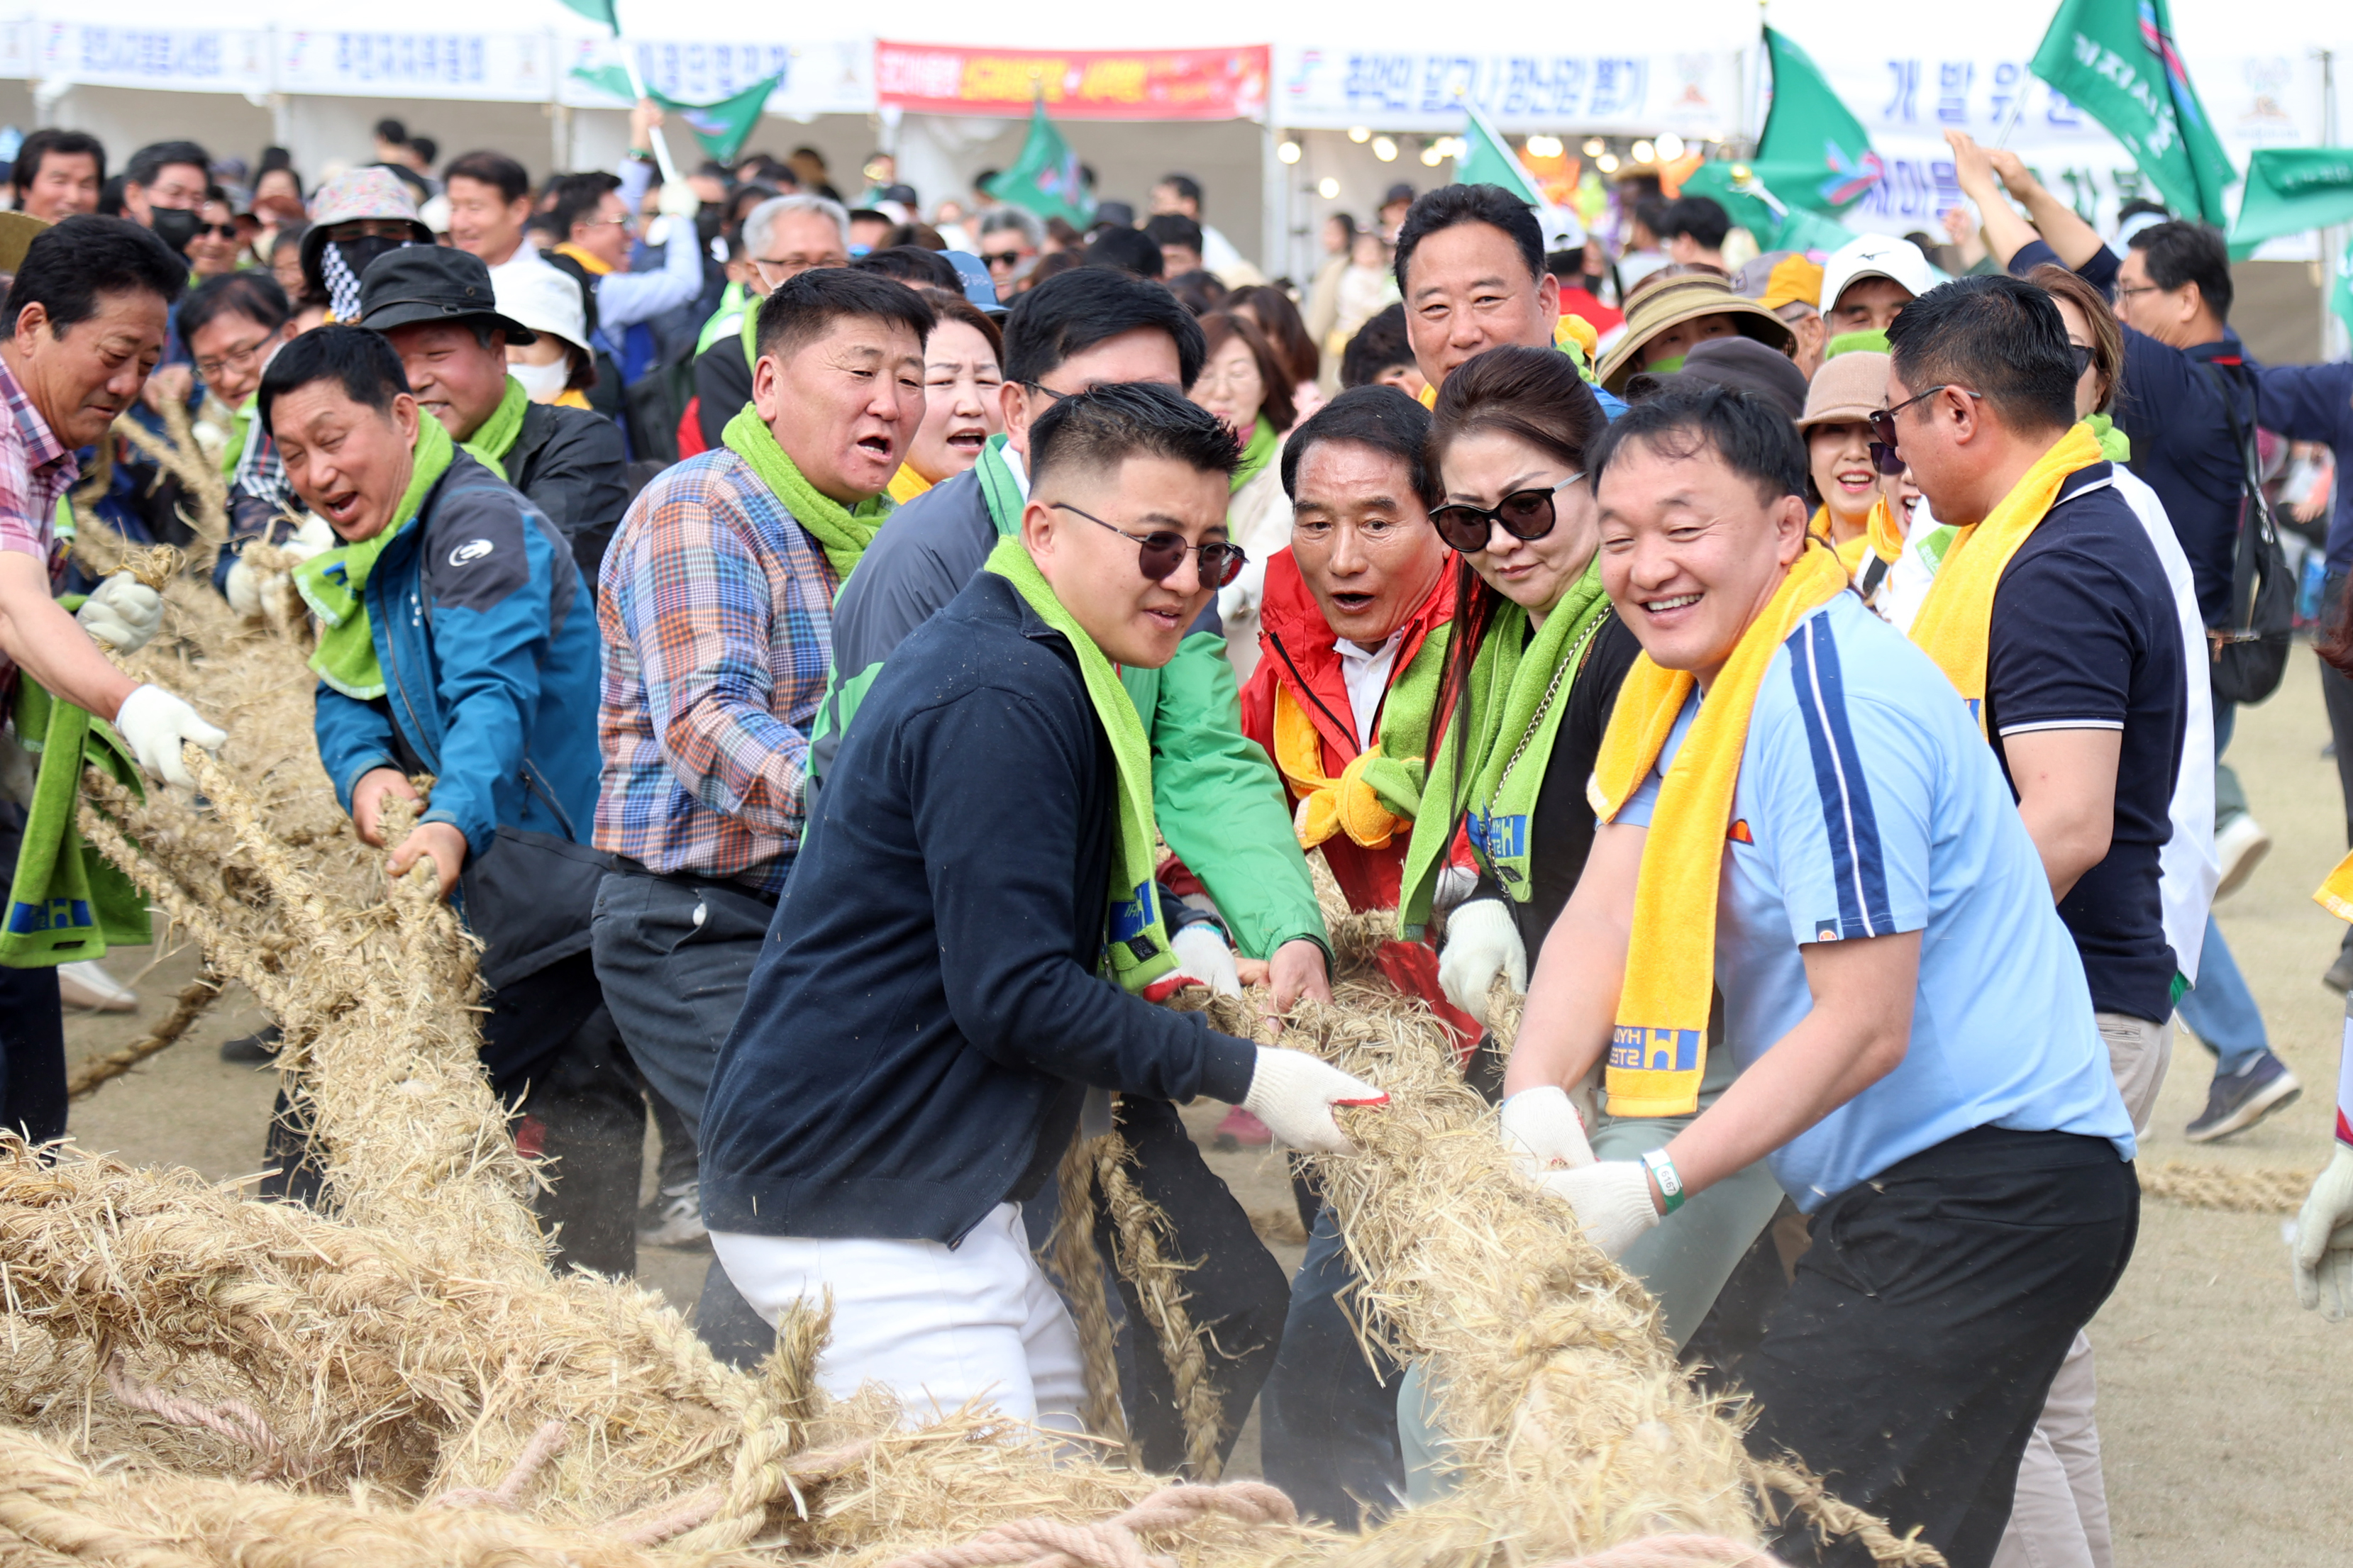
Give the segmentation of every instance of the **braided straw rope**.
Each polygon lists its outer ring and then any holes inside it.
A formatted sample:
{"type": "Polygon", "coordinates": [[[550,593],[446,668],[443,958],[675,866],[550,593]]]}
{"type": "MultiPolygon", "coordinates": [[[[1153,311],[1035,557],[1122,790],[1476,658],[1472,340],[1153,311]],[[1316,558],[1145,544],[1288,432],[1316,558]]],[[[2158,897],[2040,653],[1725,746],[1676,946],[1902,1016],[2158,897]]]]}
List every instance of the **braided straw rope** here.
{"type": "Polygon", "coordinates": [[[1097,1141],[1096,1179],[1113,1226],[1120,1269],[1134,1286],[1171,1374],[1186,1434],[1187,1468],[1200,1481],[1217,1481],[1221,1469],[1222,1414],[1216,1390],[1210,1378],[1202,1335],[1187,1310],[1182,1279],[1189,1266],[1169,1258],[1165,1244],[1169,1233],[1166,1215],[1140,1192],[1128,1173],[1133,1154],[1115,1132],[1097,1141]]]}
{"type": "Polygon", "coordinates": [[[1115,1339],[1094,1233],[1096,1170],[1103,1145],[1115,1133],[1091,1140],[1074,1131],[1072,1142],[1057,1169],[1058,1213],[1049,1247],[1051,1268],[1072,1314],[1081,1344],[1087,1398],[1080,1415],[1087,1430],[1123,1447],[1131,1464],[1141,1468],[1141,1456],[1124,1418],[1115,1339]]]}
{"type": "Polygon", "coordinates": [[[83,1099],[94,1093],[102,1084],[126,1073],[143,1061],[174,1045],[199,1020],[219,996],[223,982],[206,973],[190,983],[176,994],[171,1011],[146,1035],[126,1046],[84,1058],[69,1075],[67,1087],[69,1100],[83,1099]]]}

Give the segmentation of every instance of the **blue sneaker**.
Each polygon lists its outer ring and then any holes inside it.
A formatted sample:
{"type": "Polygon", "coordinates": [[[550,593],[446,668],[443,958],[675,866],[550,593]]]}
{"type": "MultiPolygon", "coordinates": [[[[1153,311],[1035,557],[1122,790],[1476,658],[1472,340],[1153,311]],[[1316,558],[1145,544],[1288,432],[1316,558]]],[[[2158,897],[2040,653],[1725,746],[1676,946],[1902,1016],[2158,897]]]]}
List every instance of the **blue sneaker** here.
{"type": "Polygon", "coordinates": [[[2274,1054],[2267,1048],[2238,1073],[2214,1078],[2205,1110],[2186,1128],[2186,1136],[2194,1142],[2212,1142],[2248,1129],[2300,1097],[2301,1083],[2274,1054]]]}

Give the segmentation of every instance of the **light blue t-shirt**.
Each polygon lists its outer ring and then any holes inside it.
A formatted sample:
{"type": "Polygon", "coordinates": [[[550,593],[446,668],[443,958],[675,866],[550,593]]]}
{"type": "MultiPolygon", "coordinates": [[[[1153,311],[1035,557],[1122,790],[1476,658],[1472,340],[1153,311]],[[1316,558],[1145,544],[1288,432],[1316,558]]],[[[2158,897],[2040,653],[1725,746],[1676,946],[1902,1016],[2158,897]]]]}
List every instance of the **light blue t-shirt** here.
{"type": "MultiPolygon", "coordinates": [[[[2107,1138],[2124,1160],[2134,1157],[2134,1133],[2109,1067],[2076,947],[2057,914],[2046,874],[1998,764],[1957,691],[1928,657],[1845,592],[1803,620],[1774,657],[1751,714],[1723,868],[1715,952],[1727,1046],[1744,1069],[1768,1051],[1811,1011],[1802,944],[1925,931],[1908,1054],[1894,1071],[1769,1157],[1782,1187],[1806,1212],[1901,1161],[1980,1125],[2107,1138]]],[[[1649,824],[1662,779],[1655,771],[1617,816],[1620,823],[1649,824]]],[[[1661,768],[1671,766],[1699,709],[1694,696],[1662,751],[1661,768]]]]}

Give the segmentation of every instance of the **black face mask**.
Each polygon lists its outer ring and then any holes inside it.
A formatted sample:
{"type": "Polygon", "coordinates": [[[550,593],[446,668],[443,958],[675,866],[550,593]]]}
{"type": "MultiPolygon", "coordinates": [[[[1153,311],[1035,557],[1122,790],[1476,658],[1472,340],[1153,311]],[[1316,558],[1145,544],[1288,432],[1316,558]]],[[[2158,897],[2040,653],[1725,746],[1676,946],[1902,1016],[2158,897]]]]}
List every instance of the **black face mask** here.
{"type": "Polygon", "coordinates": [[[364,279],[371,264],[381,256],[414,243],[410,239],[378,237],[369,237],[357,239],[332,242],[354,278],[364,279]]]}
{"type": "Polygon", "coordinates": [[[200,214],[195,210],[153,206],[150,208],[150,227],[174,252],[184,255],[201,226],[200,214]]]}

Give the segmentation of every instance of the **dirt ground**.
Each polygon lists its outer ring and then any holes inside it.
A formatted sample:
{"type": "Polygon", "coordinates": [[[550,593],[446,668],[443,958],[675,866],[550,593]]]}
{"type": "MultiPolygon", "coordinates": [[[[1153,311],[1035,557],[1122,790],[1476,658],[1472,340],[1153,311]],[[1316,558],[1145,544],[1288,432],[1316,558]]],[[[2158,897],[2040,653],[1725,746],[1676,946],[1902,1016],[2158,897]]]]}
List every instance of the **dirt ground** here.
{"type": "MultiPolygon", "coordinates": [[[[2333,1327],[2295,1307],[2280,1219],[2148,1205],[2133,1268],[2093,1328],[2102,1384],[2100,1415],[2119,1568],[2209,1568],[2217,1561],[2337,1568],[2353,1556],[2353,1324],[2333,1327]]],[[[2144,1155],[2306,1173],[2324,1161],[2343,1008],[2317,979],[2332,959],[2340,930],[2308,897],[2344,849],[2344,816],[2311,658],[2298,656],[2282,691],[2266,706],[2242,713],[2231,757],[2276,847],[2243,889],[2220,908],[2221,923],[2265,1012],[2274,1047],[2308,1087],[2303,1101],[2224,1145],[2195,1148],[2180,1133],[2204,1101],[2211,1061],[2193,1039],[2182,1036],[2144,1155]]],[[[73,1134],[83,1145],[148,1163],[182,1163],[219,1180],[259,1170],[273,1082],[269,1073],[222,1064],[216,1046],[261,1022],[249,999],[234,993],[183,1043],[73,1108],[73,1134]]],[[[1280,1158],[1248,1152],[1210,1158],[1252,1211],[1289,1207],[1280,1158]]],[[[685,1306],[701,1285],[707,1252],[646,1248],[640,1273],[685,1306]]],[[[195,963],[185,951],[163,956],[140,983],[142,1018],[157,1018],[195,963]]],[[[138,1017],[71,1017],[67,1031],[72,1058],[137,1036],[138,1017]]],[[[1236,1473],[1257,1471],[1256,1418],[1236,1451],[1236,1473]]],[[[1205,1138],[1220,1109],[1203,1104],[1187,1118],[1205,1138]]],[[[139,970],[139,954],[114,962],[126,979],[139,970]]],[[[1275,1245],[1286,1267],[1297,1263],[1297,1245],[1275,1245]]]]}

